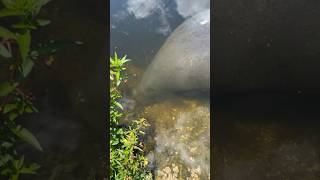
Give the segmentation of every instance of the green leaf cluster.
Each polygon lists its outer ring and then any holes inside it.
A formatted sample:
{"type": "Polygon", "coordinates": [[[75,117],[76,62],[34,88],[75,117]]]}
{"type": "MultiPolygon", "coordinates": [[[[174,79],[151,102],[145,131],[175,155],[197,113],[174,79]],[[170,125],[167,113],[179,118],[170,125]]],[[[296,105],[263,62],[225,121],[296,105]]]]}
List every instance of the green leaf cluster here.
{"type": "Polygon", "coordinates": [[[6,19],[11,24],[0,25],[0,63],[1,67],[7,67],[8,71],[6,80],[0,82],[0,176],[7,179],[16,180],[24,174],[35,174],[40,167],[38,164],[25,160],[23,152],[19,152],[17,147],[23,142],[28,144],[40,151],[43,150],[37,138],[27,129],[21,126],[19,122],[24,115],[38,112],[31,99],[22,89],[27,78],[37,64],[50,58],[53,59],[52,55],[58,50],[67,46],[81,44],[81,42],[55,41],[51,40],[48,42],[36,43],[32,41],[32,37],[33,31],[41,27],[50,24],[49,20],[38,18],[38,15],[42,7],[47,4],[50,0],[0,0],[0,19],[6,19]]]}
{"type": "Polygon", "coordinates": [[[8,179],[17,179],[23,174],[35,174],[40,167],[38,164],[34,163],[27,165],[24,160],[24,155],[22,155],[17,151],[17,147],[22,141],[32,146],[42,152],[42,148],[36,137],[27,129],[18,124],[16,120],[19,116],[26,114],[34,113],[38,111],[30,101],[21,99],[20,97],[14,97],[11,101],[3,106],[1,114],[2,120],[0,123],[0,160],[0,176],[4,177],[8,177],[8,179]]]}
{"type": "Polygon", "coordinates": [[[21,16],[30,15],[34,16],[38,14],[42,7],[47,4],[50,0],[1,0],[1,2],[5,8],[0,11],[0,17],[11,16],[21,16]]]}
{"type": "Polygon", "coordinates": [[[118,123],[123,116],[123,107],[118,101],[122,96],[119,88],[121,84],[126,78],[124,74],[125,66],[124,68],[125,63],[129,61],[125,55],[123,58],[119,58],[115,52],[114,57],[110,57],[110,143],[110,179],[115,180],[142,180],[140,179],[148,180],[152,180],[152,175],[150,171],[147,166],[148,162],[147,158],[144,156],[144,152],[138,137],[145,134],[141,129],[149,126],[145,119],[141,118],[137,120],[132,120],[133,123],[125,126],[118,123]]]}

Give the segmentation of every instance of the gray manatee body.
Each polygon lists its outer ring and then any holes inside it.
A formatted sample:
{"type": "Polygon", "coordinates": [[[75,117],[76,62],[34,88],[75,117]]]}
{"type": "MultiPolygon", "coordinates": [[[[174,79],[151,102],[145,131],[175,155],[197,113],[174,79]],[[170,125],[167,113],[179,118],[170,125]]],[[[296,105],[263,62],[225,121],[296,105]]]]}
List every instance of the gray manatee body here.
{"type": "Polygon", "coordinates": [[[141,95],[153,95],[162,92],[178,92],[183,91],[206,90],[210,90],[210,10],[206,10],[195,15],[186,20],[174,30],[162,46],[145,72],[139,85],[136,90],[136,94],[141,95]]]}

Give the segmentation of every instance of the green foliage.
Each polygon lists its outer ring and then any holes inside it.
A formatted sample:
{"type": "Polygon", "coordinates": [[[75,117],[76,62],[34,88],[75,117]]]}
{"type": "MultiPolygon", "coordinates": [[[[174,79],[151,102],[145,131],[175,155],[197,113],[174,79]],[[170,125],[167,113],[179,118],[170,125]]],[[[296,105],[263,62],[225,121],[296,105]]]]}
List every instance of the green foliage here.
{"type": "Polygon", "coordinates": [[[4,82],[0,84],[0,97],[2,97],[6,96],[12,92],[16,87],[18,85],[17,83],[13,84],[12,84],[8,82],[4,82]]]}
{"type": "Polygon", "coordinates": [[[47,4],[50,0],[1,0],[2,3],[5,8],[1,10],[0,11],[0,17],[11,16],[33,16],[37,15],[42,7],[43,6],[47,4]]]}
{"type": "Polygon", "coordinates": [[[29,100],[20,98],[19,96],[14,96],[12,100],[8,103],[3,106],[1,114],[2,118],[0,128],[0,138],[1,142],[0,147],[0,176],[7,177],[11,179],[17,179],[23,174],[35,174],[37,170],[40,166],[35,163],[32,163],[28,165],[24,162],[24,156],[19,153],[16,148],[20,141],[23,141],[42,151],[42,147],[34,135],[26,129],[17,123],[17,118],[25,114],[37,112],[37,110],[34,106],[29,100]]]}
{"type": "Polygon", "coordinates": [[[27,94],[23,89],[25,81],[28,76],[32,71],[34,67],[42,62],[47,65],[46,61],[49,59],[52,61],[54,53],[61,48],[82,43],[78,42],[65,42],[53,41],[38,43],[32,41],[32,32],[40,27],[48,25],[51,21],[39,18],[37,16],[43,6],[47,4],[50,0],[0,0],[0,18],[9,18],[11,23],[4,26],[0,26],[0,66],[7,68],[6,80],[0,83],[0,176],[12,180],[17,180],[22,174],[34,174],[41,167],[35,163],[26,162],[23,155],[17,149],[21,142],[25,142],[41,152],[42,148],[36,137],[28,130],[20,125],[19,121],[23,115],[39,112],[33,104],[34,98],[29,93],[27,94]]]}
{"type": "Polygon", "coordinates": [[[148,180],[152,180],[152,175],[150,171],[147,167],[148,161],[144,154],[143,148],[141,143],[138,138],[139,136],[144,135],[144,132],[140,130],[145,127],[149,126],[145,119],[141,118],[137,120],[132,120],[133,123],[127,126],[119,125],[119,120],[123,117],[122,106],[118,101],[122,96],[119,88],[122,82],[126,79],[122,72],[127,68],[124,67],[125,63],[129,61],[125,56],[122,58],[118,58],[116,52],[114,58],[110,57],[110,125],[110,164],[111,172],[110,179],[115,180],[142,180],[140,179],[148,180]]]}

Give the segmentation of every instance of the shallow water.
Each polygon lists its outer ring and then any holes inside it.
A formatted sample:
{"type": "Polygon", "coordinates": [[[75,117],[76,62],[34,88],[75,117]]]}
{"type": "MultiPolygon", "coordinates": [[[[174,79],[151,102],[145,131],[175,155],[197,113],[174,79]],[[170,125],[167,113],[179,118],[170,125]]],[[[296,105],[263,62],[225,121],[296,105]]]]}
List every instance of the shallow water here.
{"type": "Polygon", "coordinates": [[[124,120],[129,120],[135,117],[144,117],[151,124],[151,128],[145,130],[147,133],[144,140],[148,151],[149,165],[155,175],[156,179],[184,179],[188,178],[201,179],[208,179],[210,166],[210,155],[209,151],[210,145],[210,115],[209,108],[210,106],[208,93],[195,96],[182,96],[181,94],[169,95],[165,95],[161,94],[156,97],[144,98],[136,100],[130,96],[132,92],[137,86],[144,72],[163,43],[173,30],[187,18],[199,12],[209,8],[209,1],[182,1],[178,0],[174,1],[158,0],[151,1],[129,0],[121,1],[111,0],[111,33],[110,50],[111,54],[115,51],[120,55],[126,54],[131,61],[128,66],[128,72],[129,78],[128,83],[125,89],[126,97],[122,102],[127,110],[128,116],[124,120]]]}

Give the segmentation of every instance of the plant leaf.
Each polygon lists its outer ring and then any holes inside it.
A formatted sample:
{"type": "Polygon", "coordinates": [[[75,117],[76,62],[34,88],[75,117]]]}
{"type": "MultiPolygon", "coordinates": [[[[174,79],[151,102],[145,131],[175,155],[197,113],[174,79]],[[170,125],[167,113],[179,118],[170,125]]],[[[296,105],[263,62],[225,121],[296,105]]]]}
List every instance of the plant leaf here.
{"type": "Polygon", "coordinates": [[[122,110],[123,110],[123,106],[118,102],[116,101],[114,102],[116,106],[120,108],[122,110]]]}
{"type": "Polygon", "coordinates": [[[16,104],[7,104],[4,106],[3,113],[5,114],[15,109],[17,109],[18,105],[16,104]]]}
{"type": "Polygon", "coordinates": [[[22,12],[23,11],[12,9],[1,9],[0,12],[0,19],[1,17],[12,16],[20,16],[25,14],[22,12]]]}
{"type": "Polygon", "coordinates": [[[18,22],[20,23],[14,24],[11,26],[18,29],[31,29],[36,30],[37,29],[36,26],[30,23],[29,24],[22,22],[18,22]]]}
{"type": "Polygon", "coordinates": [[[2,4],[7,8],[9,9],[13,9],[17,6],[14,6],[18,3],[12,0],[1,0],[2,4]]]}
{"type": "Polygon", "coordinates": [[[35,163],[34,163],[32,164],[28,167],[23,167],[20,171],[20,173],[25,174],[36,174],[36,172],[40,167],[41,166],[35,163]]]}
{"type": "Polygon", "coordinates": [[[36,0],[32,2],[31,2],[33,6],[34,7],[36,7],[33,9],[33,13],[35,14],[38,14],[42,6],[43,6],[50,2],[52,0],[36,0]]]}
{"type": "Polygon", "coordinates": [[[12,160],[12,157],[10,155],[6,154],[4,156],[0,156],[0,167],[1,167],[7,163],[8,161],[12,160]]]}
{"type": "Polygon", "coordinates": [[[11,58],[12,56],[12,55],[6,47],[2,44],[0,44],[0,55],[6,58],[11,58]]]}
{"type": "Polygon", "coordinates": [[[41,19],[37,19],[36,21],[39,26],[46,26],[46,25],[50,24],[51,21],[49,20],[41,19]]]}
{"type": "Polygon", "coordinates": [[[2,147],[9,148],[13,146],[13,144],[9,142],[3,142],[1,145],[2,147]]]}
{"type": "Polygon", "coordinates": [[[33,69],[34,63],[31,59],[27,58],[27,59],[23,61],[22,66],[22,73],[25,78],[31,71],[33,69]]]}
{"type": "Polygon", "coordinates": [[[1,83],[0,86],[0,97],[2,97],[6,96],[12,92],[18,84],[17,83],[13,84],[12,84],[8,82],[3,82],[5,83],[1,83]]]}
{"type": "Polygon", "coordinates": [[[16,112],[10,112],[9,115],[9,120],[12,121],[14,120],[18,117],[18,113],[16,112]]]}
{"type": "Polygon", "coordinates": [[[13,10],[15,10],[24,14],[28,14],[32,13],[32,15],[34,15],[38,14],[42,6],[43,6],[49,2],[51,0],[1,0],[2,4],[8,9],[13,10]]]}
{"type": "Polygon", "coordinates": [[[16,38],[15,34],[10,31],[7,29],[1,26],[0,27],[0,38],[7,38],[16,39],[16,38]]]}
{"type": "Polygon", "coordinates": [[[18,128],[12,129],[12,132],[15,134],[20,138],[26,142],[33,146],[40,151],[44,151],[43,150],[39,142],[35,136],[29,131],[27,129],[23,128],[20,126],[16,127],[18,128]]]}
{"type": "Polygon", "coordinates": [[[28,55],[30,49],[31,39],[31,34],[29,30],[27,30],[27,32],[23,34],[19,34],[17,37],[17,41],[19,46],[20,53],[24,61],[25,60],[28,55]]]}

